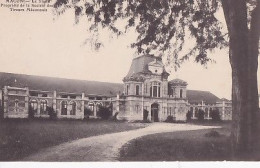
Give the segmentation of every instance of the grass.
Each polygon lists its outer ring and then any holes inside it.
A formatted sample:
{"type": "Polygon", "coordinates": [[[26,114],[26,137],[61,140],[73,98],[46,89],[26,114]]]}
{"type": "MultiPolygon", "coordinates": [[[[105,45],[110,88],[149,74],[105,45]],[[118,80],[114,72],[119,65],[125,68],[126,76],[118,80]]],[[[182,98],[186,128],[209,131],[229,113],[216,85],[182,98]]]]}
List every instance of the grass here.
{"type": "MultiPolygon", "coordinates": [[[[169,133],[162,133],[151,135],[145,136],[131,141],[127,144],[122,147],[120,151],[120,161],[216,161],[231,160],[229,137],[230,135],[230,123],[220,123],[214,124],[205,122],[203,125],[222,125],[224,128],[216,129],[209,129],[190,131],[184,131],[169,133]]],[[[196,122],[192,124],[197,124],[196,122]]]]}
{"type": "Polygon", "coordinates": [[[2,120],[0,123],[0,161],[16,161],[21,159],[31,154],[40,150],[40,149],[60,144],[66,142],[82,138],[98,135],[109,133],[118,132],[139,128],[145,126],[145,124],[138,124],[123,122],[102,121],[98,120],[89,120],[85,121],[73,120],[60,120],[56,121],[46,120],[2,120]]]}

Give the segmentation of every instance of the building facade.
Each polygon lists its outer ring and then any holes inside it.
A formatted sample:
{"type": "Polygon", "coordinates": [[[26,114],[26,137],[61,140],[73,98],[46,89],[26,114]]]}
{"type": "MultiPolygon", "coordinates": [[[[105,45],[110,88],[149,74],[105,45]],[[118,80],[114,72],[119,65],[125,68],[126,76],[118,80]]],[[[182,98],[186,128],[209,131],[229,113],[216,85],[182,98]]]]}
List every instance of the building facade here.
{"type": "Polygon", "coordinates": [[[211,119],[211,111],[217,108],[222,120],[232,120],[231,101],[224,99],[220,99],[211,93],[206,91],[187,90],[187,82],[179,79],[168,80],[169,73],[167,73],[161,59],[151,55],[143,55],[133,59],[131,66],[128,73],[123,80],[123,84],[108,83],[100,82],[74,80],[58,78],[42,77],[18,74],[4,73],[0,73],[0,87],[2,88],[0,92],[1,110],[1,116],[4,118],[28,118],[30,115],[36,118],[48,118],[54,113],[58,118],[83,119],[87,115],[83,113],[88,109],[88,117],[93,118],[100,117],[99,111],[100,107],[107,107],[113,115],[118,112],[118,119],[131,120],[149,120],[154,122],[165,121],[169,116],[177,121],[186,121],[186,115],[188,111],[192,111],[192,119],[198,119],[198,110],[204,110],[204,119],[211,119]]]}

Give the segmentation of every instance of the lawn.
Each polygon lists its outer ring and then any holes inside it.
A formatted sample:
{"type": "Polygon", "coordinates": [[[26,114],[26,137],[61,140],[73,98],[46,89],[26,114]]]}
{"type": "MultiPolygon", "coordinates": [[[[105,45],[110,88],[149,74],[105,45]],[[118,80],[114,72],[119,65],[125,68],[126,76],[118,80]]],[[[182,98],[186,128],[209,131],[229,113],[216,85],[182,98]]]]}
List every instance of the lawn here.
{"type": "Polygon", "coordinates": [[[83,121],[75,120],[60,120],[56,121],[46,120],[2,120],[0,123],[0,161],[16,161],[21,159],[27,156],[44,148],[70,141],[82,138],[103,134],[110,133],[118,132],[140,128],[145,126],[146,124],[137,123],[117,122],[110,121],[92,120],[83,121]]]}
{"type": "MultiPolygon", "coordinates": [[[[120,161],[216,161],[231,160],[229,137],[230,135],[230,123],[223,123],[215,125],[222,125],[223,127],[219,129],[210,129],[190,131],[184,131],[169,133],[162,133],[145,136],[131,141],[123,146],[120,151],[120,161]],[[216,135],[216,130],[220,134],[216,135]],[[207,133],[211,133],[210,135],[207,133]]],[[[202,125],[213,125],[215,124],[209,123],[205,123],[202,125]]],[[[192,124],[198,124],[197,122],[192,124]]]]}

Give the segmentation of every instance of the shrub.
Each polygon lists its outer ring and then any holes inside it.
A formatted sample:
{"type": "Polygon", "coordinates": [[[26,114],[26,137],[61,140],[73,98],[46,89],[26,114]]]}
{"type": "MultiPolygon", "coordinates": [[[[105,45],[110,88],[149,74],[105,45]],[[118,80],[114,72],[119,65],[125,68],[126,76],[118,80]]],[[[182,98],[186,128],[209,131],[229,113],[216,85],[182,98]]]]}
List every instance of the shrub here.
{"type": "Polygon", "coordinates": [[[51,107],[47,106],[47,109],[50,119],[55,120],[57,119],[57,114],[54,110],[53,107],[51,107]]]}
{"type": "Polygon", "coordinates": [[[100,115],[101,119],[108,120],[112,115],[112,110],[111,112],[110,108],[101,106],[99,108],[99,117],[100,115]]]}
{"type": "Polygon", "coordinates": [[[189,110],[186,115],[186,117],[187,121],[191,121],[192,115],[192,111],[189,110]]]}
{"type": "Polygon", "coordinates": [[[175,122],[175,117],[171,116],[168,116],[166,120],[164,121],[167,122],[171,123],[175,122]]]}
{"type": "Polygon", "coordinates": [[[204,119],[205,112],[201,109],[199,109],[198,114],[198,119],[199,121],[203,121],[204,119]]]}
{"type": "Polygon", "coordinates": [[[220,137],[221,136],[220,133],[214,130],[211,131],[205,134],[205,137],[220,137]]]}
{"type": "Polygon", "coordinates": [[[119,112],[117,112],[112,116],[111,120],[113,121],[117,121],[118,119],[117,118],[117,114],[118,116],[119,112]]]}
{"type": "Polygon", "coordinates": [[[220,121],[221,120],[219,110],[218,109],[214,109],[211,113],[212,121],[220,121]]]}
{"type": "Polygon", "coordinates": [[[91,109],[87,108],[84,108],[84,117],[85,119],[89,119],[89,117],[92,113],[91,109]]]}

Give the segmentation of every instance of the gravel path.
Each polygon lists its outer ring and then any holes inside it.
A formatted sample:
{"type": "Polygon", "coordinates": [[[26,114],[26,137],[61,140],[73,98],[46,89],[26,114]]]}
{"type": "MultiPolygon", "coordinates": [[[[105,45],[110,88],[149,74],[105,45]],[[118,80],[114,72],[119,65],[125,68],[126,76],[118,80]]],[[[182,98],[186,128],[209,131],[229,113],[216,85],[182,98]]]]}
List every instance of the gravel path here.
{"type": "Polygon", "coordinates": [[[23,159],[25,161],[116,161],[119,155],[119,151],[122,146],[126,143],[133,139],[143,136],[151,134],[167,132],[183,131],[190,130],[208,129],[213,128],[218,128],[220,127],[206,126],[201,126],[185,124],[180,124],[158,123],[154,123],[144,128],[122,132],[108,134],[90,137],[81,139],[66,143],[60,144],[60,145],[44,149],[37,153],[23,159]]]}

